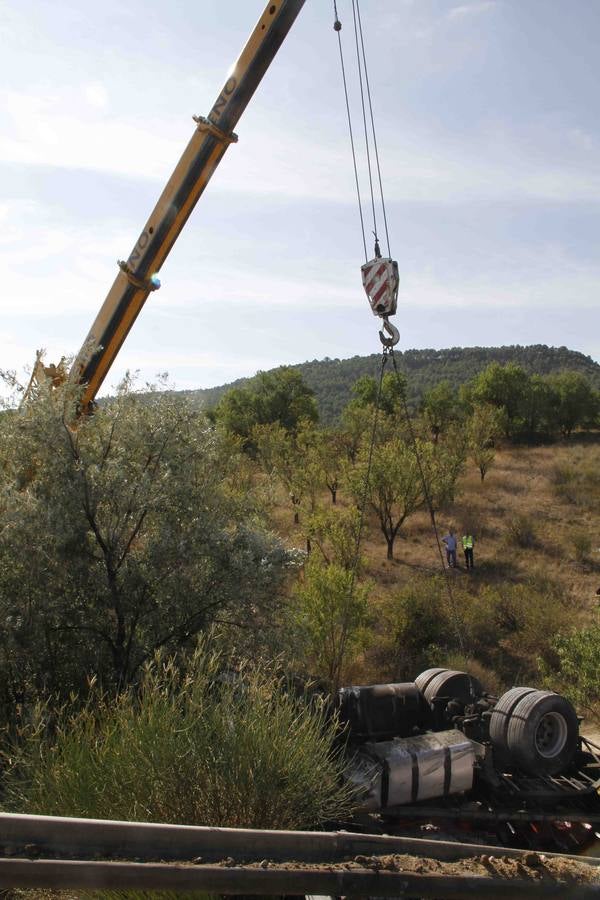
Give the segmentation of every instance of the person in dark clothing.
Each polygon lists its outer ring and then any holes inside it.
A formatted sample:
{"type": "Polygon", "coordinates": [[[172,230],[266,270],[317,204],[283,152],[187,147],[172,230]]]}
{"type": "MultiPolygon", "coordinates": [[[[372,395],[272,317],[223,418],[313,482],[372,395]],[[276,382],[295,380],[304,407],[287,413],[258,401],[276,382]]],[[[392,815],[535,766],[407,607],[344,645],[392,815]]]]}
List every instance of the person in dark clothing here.
{"type": "Polygon", "coordinates": [[[474,569],[474,564],[473,556],[474,540],[473,535],[469,533],[462,536],[462,543],[465,560],[465,565],[467,569],[474,569]]]}

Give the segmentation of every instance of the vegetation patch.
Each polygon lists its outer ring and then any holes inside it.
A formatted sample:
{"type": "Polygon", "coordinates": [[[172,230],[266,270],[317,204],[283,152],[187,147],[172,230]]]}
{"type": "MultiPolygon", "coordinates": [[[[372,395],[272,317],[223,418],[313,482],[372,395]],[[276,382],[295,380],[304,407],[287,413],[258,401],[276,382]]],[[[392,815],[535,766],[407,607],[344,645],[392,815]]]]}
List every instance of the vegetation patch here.
{"type": "Polygon", "coordinates": [[[23,729],[18,746],[12,750],[10,770],[6,780],[6,807],[38,814],[237,827],[296,829],[317,827],[330,819],[344,819],[352,808],[349,788],[341,786],[342,753],[333,749],[335,725],[322,704],[294,694],[269,667],[256,665],[230,667],[224,656],[208,650],[202,642],[183,671],[171,661],[158,660],[149,665],[138,688],[123,692],[115,698],[92,689],[85,707],[73,712],[64,707],[58,715],[48,706],[38,707],[35,721],[23,729]]]}

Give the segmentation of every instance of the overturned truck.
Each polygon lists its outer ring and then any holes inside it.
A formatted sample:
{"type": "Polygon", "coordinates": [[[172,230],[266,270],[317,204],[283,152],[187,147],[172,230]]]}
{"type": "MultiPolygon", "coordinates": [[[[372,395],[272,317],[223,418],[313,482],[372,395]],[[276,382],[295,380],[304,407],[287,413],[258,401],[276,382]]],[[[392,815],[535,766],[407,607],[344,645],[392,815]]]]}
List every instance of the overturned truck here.
{"type": "Polygon", "coordinates": [[[436,668],[421,673],[412,683],[343,687],[338,694],[338,714],[348,740],[350,755],[349,778],[358,791],[362,812],[379,815],[388,825],[396,821],[461,821],[464,827],[471,826],[494,832],[502,843],[575,852],[591,841],[600,827],[600,748],[580,735],[580,720],[569,700],[557,693],[515,686],[498,698],[486,693],[477,679],[465,672],[436,668]]]}

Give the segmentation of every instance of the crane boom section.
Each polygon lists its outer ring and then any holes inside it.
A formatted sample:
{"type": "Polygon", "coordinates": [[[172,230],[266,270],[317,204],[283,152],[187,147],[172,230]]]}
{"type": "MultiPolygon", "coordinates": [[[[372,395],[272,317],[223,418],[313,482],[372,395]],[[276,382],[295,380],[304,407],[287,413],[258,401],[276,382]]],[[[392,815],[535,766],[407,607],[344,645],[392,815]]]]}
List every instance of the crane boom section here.
{"type": "Polygon", "coordinates": [[[233,130],[306,0],[272,0],[266,7],[249,39],[232,69],[207,118],[195,117],[198,125],[125,264],[121,264],[121,268],[99,312],[71,369],[70,380],[86,385],[81,403],[84,410],[92,402],[151,290],[150,276],[158,272],[230,143],[237,140],[233,130]]]}

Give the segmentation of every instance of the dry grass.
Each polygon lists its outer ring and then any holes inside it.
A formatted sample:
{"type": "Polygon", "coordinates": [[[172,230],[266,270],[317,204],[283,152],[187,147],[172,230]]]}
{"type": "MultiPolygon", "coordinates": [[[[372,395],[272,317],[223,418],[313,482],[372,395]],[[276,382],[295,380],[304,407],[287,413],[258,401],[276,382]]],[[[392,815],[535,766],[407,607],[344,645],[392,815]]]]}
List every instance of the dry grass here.
{"type": "MultiPolygon", "coordinates": [[[[451,527],[460,536],[467,527],[476,536],[474,572],[466,572],[460,548],[458,554],[459,568],[448,572],[457,591],[477,595],[487,588],[500,588],[507,584],[531,586],[537,596],[558,595],[568,610],[572,624],[585,623],[598,604],[597,590],[600,586],[600,476],[600,440],[571,440],[548,446],[507,448],[500,451],[483,484],[474,465],[461,477],[456,502],[436,515],[440,537],[451,527]],[[522,532],[526,525],[531,531],[531,541],[522,532]]],[[[370,602],[373,613],[373,647],[380,641],[379,612],[408,582],[433,576],[441,570],[440,558],[428,513],[421,512],[408,519],[396,542],[393,561],[386,560],[386,547],[375,517],[367,514],[361,549],[365,562],[365,575],[372,583],[370,602]]],[[[294,526],[291,507],[282,495],[273,513],[273,526],[290,544],[304,548],[301,526],[294,526]]],[[[388,676],[369,649],[360,659],[352,660],[345,673],[348,680],[378,680],[388,676]]],[[[337,498],[341,507],[350,502],[342,487],[337,498]]],[[[321,502],[330,503],[329,496],[324,494],[321,502]]]]}
{"type": "MultiPolygon", "coordinates": [[[[472,525],[477,536],[476,563],[480,569],[485,563],[503,563],[502,569],[509,567],[511,580],[526,581],[532,576],[545,578],[559,587],[578,610],[595,608],[597,600],[595,593],[600,583],[600,485],[594,499],[588,491],[585,505],[573,502],[556,489],[555,473],[557,465],[577,471],[583,469],[600,471],[600,443],[581,446],[574,441],[541,448],[513,448],[499,452],[496,464],[482,485],[474,471],[462,478],[460,499],[451,512],[454,520],[466,522],[472,520],[480,526],[472,525]],[[533,545],[529,547],[514,539],[515,523],[530,524],[534,537],[533,545]],[[586,563],[581,562],[582,535],[588,535],[592,544],[586,563]]],[[[488,577],[493,580],[491,566],[488,577]]]]}

